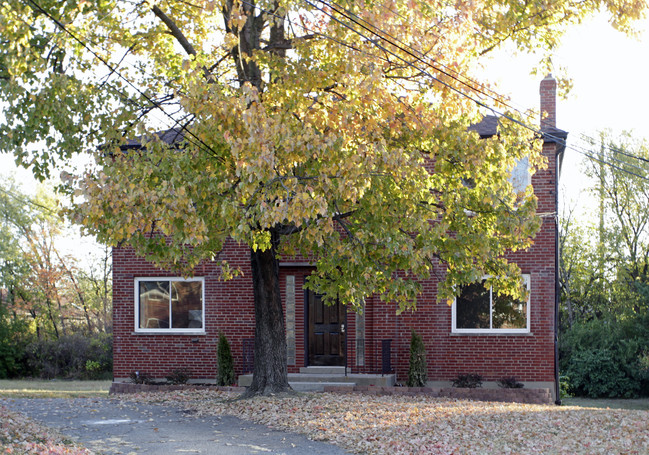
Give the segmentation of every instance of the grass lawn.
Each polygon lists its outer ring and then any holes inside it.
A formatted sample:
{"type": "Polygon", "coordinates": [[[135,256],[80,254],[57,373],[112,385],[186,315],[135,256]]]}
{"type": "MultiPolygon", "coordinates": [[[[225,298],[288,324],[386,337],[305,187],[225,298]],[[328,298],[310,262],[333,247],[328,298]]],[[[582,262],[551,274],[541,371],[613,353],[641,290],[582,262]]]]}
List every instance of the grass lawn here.
{"type": "Polygon", "coordinates": [[[95,381],[50,380],[37,380],[26,379],[22,380],[0,380],[0,397],[5,398],[67,398],[90,397],[104,397],[108,396],[108,392],[112,381],[105,380],[95,381]]]}
{"type": "Polygon", "coordinates": [[[649,411],[649,398],[635,399],[607,399],[603,398],[597,399],[572,397],[574,398],[566,398],[562,399],[562,405],[589,408],[617,409],[638,410],[645,410],[649,411]]]}

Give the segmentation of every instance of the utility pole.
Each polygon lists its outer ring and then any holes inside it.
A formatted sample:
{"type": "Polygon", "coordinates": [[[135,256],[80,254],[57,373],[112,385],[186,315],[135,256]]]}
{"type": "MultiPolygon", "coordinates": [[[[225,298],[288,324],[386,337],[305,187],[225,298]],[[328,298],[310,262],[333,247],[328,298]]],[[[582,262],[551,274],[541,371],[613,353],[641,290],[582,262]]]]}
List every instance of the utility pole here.
{"type": "Polygon", "coordinates": [[[600,132],[599,170],[599,236],[597,249],[598,253],[599,290],[600,294],[600,298],[604,298],[605,284],[604,285],[605,267],[604,260],[605,252],[605,181],[606,183],[605,174],[606,170],[604,165],[605,157],[605,142],[604,134],[600,132]]]}

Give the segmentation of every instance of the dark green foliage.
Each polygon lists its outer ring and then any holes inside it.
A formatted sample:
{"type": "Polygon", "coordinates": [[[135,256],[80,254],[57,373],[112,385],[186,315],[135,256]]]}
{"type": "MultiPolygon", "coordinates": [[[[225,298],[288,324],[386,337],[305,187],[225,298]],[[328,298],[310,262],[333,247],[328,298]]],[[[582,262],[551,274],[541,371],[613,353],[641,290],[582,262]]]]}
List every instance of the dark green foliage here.
{"type": "Polygon", "coordinates": [[[571,387],[576,394],[596,398],[621,396],[626,398],[637,397],[640,391],[640,382],[627,373],[628,368],[622,369],[619,360],[613,357],[614,353],[607,349],[599,350],[580,350],[573,355],[566,373],[571,379],[571,387]]]}
{"type": "Polygon", "coordinates": [[[426,385],[427,379],[427,369],[425,348],[422,337],[413,330],[412,330],[411,334],[410,355],[408,376],[407,387],[422,387],[426,385]]]}
{"type": "Polygon", "coordinates": [[[231,353],[230,345],[225,335],[221,331],[219,334],[219,339],[217,348],[218,370],[217,381],[217,385],[222,386],[229,386],[235,383],[234,364],[233,357],[231,353]]]}
{"type": "Polygon", "coordinates": [[[112,374],[112,334],[98,334],[91,337],[85,337],[81,335],[71,335],[52,340],[39,340],[28,345],[26,349],[26,362],[32,375],[48,379],[57,378],[92,379],[110,378],[112,374]]]}
{"type": "Polygon", "coordinates": [[[578,396],[599,397],[617,397],[630,398],[649,394],[649,372],[644,363],[645,353],[649,352],[649,319],[646,315],[620,320],[595,320],[577,323],[563,334],[560,340],[560,371],[570,378],[570,392],[578,396]]]}
{"type": "Polygon", "coordinates": [[[25,354],[25,350],[28,340],[29,333],[26,322],[18,320],[13,320],[9,317],[5,308],[0,304],[0,379],[12,378],[21,376],[26,373],[25,354]]]}
{"type": "Polygon", "coordinates": [[[173,385],[177,385],[186,384],[189,380],[191,376],[189,370],[185,368],[179,368],[173,370],[167,377],[166,375],[166,380],[173,385]]]}
{"type": "Polygon", "coordinates": [[[504,377],[498,380],[497,383],[499,387],[504,388],[523,388],[524,384],[518,381],[514,376],[509,376],[511,377],[504,377]]]}
{"type": "Polygon", "coordinates": [[[130,381],[135,384],[152,384],[154,383],[154,379],[152,376],[145,372],[139,371],[133,371],[129,376],[130,381]]]}
{"type": "Polygon", "coordinates": [[[574,395],[570,392],[571,388],[570,383],[570,379],[568,376],[562,375],[561,375],[559,379],[560,397],[560,398],[564,398],[571,397],[574,395]]]}
{"type": "Polygon", "coordinates": [[[458,388],[478,388],[482,386],[483,379],[481,375],[473,373],[467,374],[461,374],[456,377],[453,381],[452,386],[458,388]]]}

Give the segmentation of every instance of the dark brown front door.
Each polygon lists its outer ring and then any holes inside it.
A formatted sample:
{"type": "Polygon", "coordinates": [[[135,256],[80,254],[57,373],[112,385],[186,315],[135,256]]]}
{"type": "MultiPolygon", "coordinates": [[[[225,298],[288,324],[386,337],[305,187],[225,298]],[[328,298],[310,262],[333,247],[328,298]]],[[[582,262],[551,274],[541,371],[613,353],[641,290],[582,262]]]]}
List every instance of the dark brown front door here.
{"type": "Polygon", "coordinates": [[[344,354],[344,336],[343,329],[345,321],[345,313],[344,306],[337,301],[334,305],[328,306],[323,303],[320,295],[315,294],[311,291],[307,291],[308,305],[308,361],[310,366],[343,366],[345,361],[344,354]]]}

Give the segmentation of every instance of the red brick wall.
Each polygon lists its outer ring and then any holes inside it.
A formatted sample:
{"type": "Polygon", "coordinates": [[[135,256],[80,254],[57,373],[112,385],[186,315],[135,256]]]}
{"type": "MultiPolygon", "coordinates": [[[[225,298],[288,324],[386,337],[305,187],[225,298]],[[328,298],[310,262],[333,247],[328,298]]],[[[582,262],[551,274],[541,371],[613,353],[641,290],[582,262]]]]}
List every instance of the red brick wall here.
{"type": "MultiPolygon", "coordinates": [[[[492,381],[511,374],[521,381],[554,381],[554,358],[555,234],[555,144],[546,144],[544,150],[549,162],[548,169],[534,176],[533,181],[539,201],[539,213],[544,214],[542,227],[530,251],[514,253],[511,257],[531,279],[530,325],[531,333],[510,335],[451,334],[451,307],[444,303],[436,303],[436,283],[433,279],[423,283],[423,294],[419,297],[416,313],[407,312],[397,317],[395,304],[382,303],[377,296],[366,300],[366,348],[369,357],[370,345],[384,339],[392,339],[392,364],[396,369],[398,382],[407,380],[410,332],[413,328],[423,336],[426,346],[430,380],[448,380],[462,373],[478,373],[492,381]]],[[[113,255],[114,267],[114,376],[120,378],[127,377],[132,371],[143,371],[156,377],[163,377],[177,367],[189,368],[193,378],[216,378],[216,347],[219,331],[223,331],[231,343],[237,375],[242,373],[242,340],[254,338],[254,310],[248,249],[229,240],[222,256],[243,269],[243,276],[225,283],[218,280],[218,263],[205,263],[197,268],[195,276],[205,278],[205,335],[162,335],[134,333],[134,279],[138,277],[169,277],[174,275],[156,268],[127,248],[116,248],[113,255]]],[[[280,288],[285,302],[286,275],[295,275],[296,335],[296,364],[289,367],[289,372],[298,372],[300,367],[305,366],[305,309],[303,284],[311,269],[307,267],[290,266],[281,268],[280,288]]],[[[349,339],[348,361],[351,368],[355,363],[353,345],[355,329],[353,313],[349,313],[347,328],[349,339]]]]}
{"type": "Polygon", "coordinates": [[[216,351],[219,330],[227,335],[235,359],[235,372],[241,375],[243,366],[241,362],[243,339],[254,337],[254,312],[249,251],[228,240],[223,255],[228,258],[233,266],[240,266],[244,275],[226,283],[218,280],[219,273],[218,264],[206,262],[196,269],[195,276],[205,278],[205,335],[135,333],[135,318],[134,279],[140,277],[172,277],[177,275],[156,268],[142,258],[138,258],[130,248],[114,248],[113,253],[114,373],[115,378],[126,378],[134,371],[144,372],[158,378],[166,376],[174,369],[184,367],[190,370],[192,378],[216,379],[216,351]]]}
{"type": "MultiPolygon", "coordinates": [[[[375,296],[366,300],[365,325],[367,347],[384,339],[392,339],[392,363],[396,370],[398,382],[407,380],[410,333],[412,328],[423,336],[426,345],[429,380],[449,380],[462,373],[479,373],[487,380],[496,380],[504,376],[513,376],[522,381],[554,382],[554,332],[556,223],[556,144],[544,144],[543,152],[548,159],[548,168],[534,175],[532,181],[539,201],[538,211],[543,217],[542,227],[529,251],[509,255],[531,279],[530,334],[451,334],[451,308],[445,303],[436,303],[436,283],[433,279],[423,283],[423,292],[418,300],[417,311],[396,316],[396,305],[383,303],[375,296]]],[[[173,275],[154,267],[127,248],[116,248],[113,255],[114,303],[114,377],[123,378],[135,371],[145,372],[156,377],[163,377],[175,368],[189,367],[193,378],[215,379],[216,375],[216,347],[219,331],[224,331],[231,344],[237,375],[242,373],[242,341],[254,337],[254,308],[248,249],[229,240],[221,256],[242,269],[244,275],[226,283],[218,281],[218,264],[206,262],[196,269],[195,276],[205,278],[205,335],[162,335],[134,333],[134,279],[138,277],[168,277],[173,275]]],[[[289,372],[296,372],[306,364],[305,349],[305,326],[304,281],[311,268],[294,265],[281,268],[280,287],[285,302],[286,275],[295,275],[295,310],[296,348],[295,365],[289,366],[289,372]]],[[[543,125],[553,127],[556,117],[554,80],[546,79],[541,84],[542,110],[550,113],[543,125]]],[[[349,313],[347,330],[349,339],[354,340],[354,315],[349,313]]],[[[349,343],[348,364],[354,366],[353,343],[349,343]]]]}
{"type": "Polygon", "coordinates": [[[423,294],[418,298],[417,311],[395,316],[395,306],[383,304],[374,299],[365,325],[375,333],[393,339],[393,361],[397,366],[397,381],[405,381],[407,377],[410,335],[411,328],[423,336],[426,347],[429,380],[449,380],[463,373],[478,373],[491,381],[507,376],[513,376],[522,381],[541,381],[554,382],[554,316],[555,294],[555,218],[556,206],[555,191],[556,167],[555,144],[546,144],[543,150],[548,159],[548,168],[536,174],[532,180],[539,202],[537,212],[543,216],[542,226],[530,250],[509,255],[510,259],[518,264],[523,274],[529,274],[531,283],[530,304],[530,334],[451,334],[451,307],[444,302],[436,303],[436,283],[432,280],[424,284],[423,294]]]}

